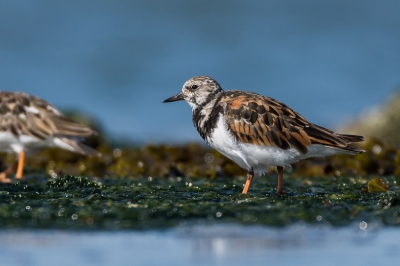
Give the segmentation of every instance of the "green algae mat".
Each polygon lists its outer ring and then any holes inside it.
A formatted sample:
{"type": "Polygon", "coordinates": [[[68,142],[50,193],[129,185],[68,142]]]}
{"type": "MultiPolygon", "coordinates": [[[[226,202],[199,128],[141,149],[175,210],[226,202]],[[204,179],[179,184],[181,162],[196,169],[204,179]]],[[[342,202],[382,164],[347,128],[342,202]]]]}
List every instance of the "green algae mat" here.
{"type": "Polygon", "coordinates": [[[379,179],[355,177],[307,177],[285,176],[286,195],[276,195],[275,190],[276,175],[269,176],[255,178],[248,195],[241,195],[244,178],[150,178],[89,179],[82,177],[67,176],[49,179],[38,176],[29,176],[27,180],[11,184],[0,184],[0,225],[1,229],[18,228],[29,229],[36,228],[85,230],[146,229],[164,229],[176,226],[203,224],[235,224],[275,226],[280,227],[302,222],[312,225],[327,224],[335,226],[344,226],[356,223],[378,222],[391,226],[400,225],[400,194],[400,177],[383,177],[379,179]]]}

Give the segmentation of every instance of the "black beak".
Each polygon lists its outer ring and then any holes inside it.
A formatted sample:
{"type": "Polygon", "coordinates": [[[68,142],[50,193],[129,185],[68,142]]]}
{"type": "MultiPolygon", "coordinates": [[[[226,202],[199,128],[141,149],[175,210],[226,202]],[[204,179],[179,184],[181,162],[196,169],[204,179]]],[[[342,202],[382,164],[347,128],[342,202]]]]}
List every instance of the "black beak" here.
{"type": "Polygon", "coordinates": [[[178,101],[180,100],[184,100],[184,96],[182,92],[179,93],[163,101],[163,103],[170,102],[178,101]]]}

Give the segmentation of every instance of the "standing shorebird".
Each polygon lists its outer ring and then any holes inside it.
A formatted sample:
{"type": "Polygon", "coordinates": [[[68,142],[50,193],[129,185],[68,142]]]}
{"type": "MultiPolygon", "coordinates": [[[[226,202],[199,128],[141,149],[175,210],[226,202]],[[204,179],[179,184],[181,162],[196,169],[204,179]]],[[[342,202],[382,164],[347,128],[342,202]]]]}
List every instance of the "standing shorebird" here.
{"type": "Polygon", "coordinates": [[[364,141],[363,136],[340,134],[309,122],[302,116],[286,105],[274,99],[254,93],[236,90],[223,91],[218,82],[208,76],[197,76],[186,81],[181,92],[163,102],[170,102],[185,100],[192,108],[192,118],[194,125],[202,138],[212,147],[235,162],[241,167],[247,170],[247,179],[242,193],[246,195],[255,173],[265,173],[269,167],[276,166],[278,171],[277,194],[283,194],[283,168],[304,159],[311,157],[321,157],[339,154],[355,154],[365,152],[357,147],[350,146],[351,143],[364,141]]]}
{"type": "Polygon", "coordinates": [[[6,170],[0,174],[0,182],[11,182],[6,176],[17,168],[16,179],[22,179],[24,162],[26,152],[31,152],[46,147],[57,147],[77,153],[90,156],[99,154],[97,151],[85,145],[79,141],[80,138],[92,135],[97,133],[93,130],[64,116],[61,112],[44,100],[29,94],[18,92],[8,92],[0,91],[0,151],[18,154],[19,160],[6,170]]]}

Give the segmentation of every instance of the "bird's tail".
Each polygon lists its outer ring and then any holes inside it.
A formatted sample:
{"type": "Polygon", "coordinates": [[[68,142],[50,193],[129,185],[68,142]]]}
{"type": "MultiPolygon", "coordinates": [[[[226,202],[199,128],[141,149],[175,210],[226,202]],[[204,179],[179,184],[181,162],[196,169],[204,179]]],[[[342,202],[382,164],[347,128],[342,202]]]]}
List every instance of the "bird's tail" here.
{"type": "Polygon", "coordinates": [[[99,152],[77,140],[69,138],[57,138],[57,143],[59,147],[73,152],[88,156],[102,156],[99,152]]]}
{"type": "MultiPolygon", "coordinates": [[[[364,137],[363,136],[347,134],[338,134],[338,136],[342,139],[348,144],[360,142],[364,141],[364,137]]],[[[361,149],[360,148],[348,145],[347,145],[344,149],[354,153],[363,153],[366,151],[361,149]]]]}
{"type": "Polygon", "coordinates": [[[343,134],[339,134],[339,137],[346,141],[346,142],[351,143],[361,142],[364,141],[364,137],[362,136],[357,135],[343,134]]]}

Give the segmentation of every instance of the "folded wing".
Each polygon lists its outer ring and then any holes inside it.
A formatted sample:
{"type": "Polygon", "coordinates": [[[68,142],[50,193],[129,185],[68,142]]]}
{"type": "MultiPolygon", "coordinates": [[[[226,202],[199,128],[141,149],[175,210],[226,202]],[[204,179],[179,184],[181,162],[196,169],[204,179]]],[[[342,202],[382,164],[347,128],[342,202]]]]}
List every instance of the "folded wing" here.
{"type": "Polygon", "coordinates": [[[307,147],[312,144],[320,144],[352,153],[361,153],[363,150],[348,145],[352,143],[363,141],[363,137],[354,135],[339,134],[317,125],[310,123],[302,116],[284,104],[271,98],[250,92],[234,91],[228,91],[220,101],[219,103],[225,110],[225,119],[232,134],[240,141],[246,143],[251,143],[264,146],[278,147],[285,150],[293,148],[305,155],[308,151],[307,147]]]}
{"type": "Polygon", "coordinates": [[[78,141],[79,138],[97,134],[97,132],[86,126],[72,120],[66,117],[54,107],[44,100],[34,96],[23,93],[5,92],[1,92],[0,113],[0,131],[7,131],[16,137],[22,135],[30,136],[42,141],[52,137],[58,138],[62,141],[67,143],[77,149],[73,151],[93,156],[94,150],[86,146],[78,141]]]}

